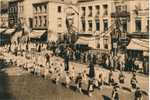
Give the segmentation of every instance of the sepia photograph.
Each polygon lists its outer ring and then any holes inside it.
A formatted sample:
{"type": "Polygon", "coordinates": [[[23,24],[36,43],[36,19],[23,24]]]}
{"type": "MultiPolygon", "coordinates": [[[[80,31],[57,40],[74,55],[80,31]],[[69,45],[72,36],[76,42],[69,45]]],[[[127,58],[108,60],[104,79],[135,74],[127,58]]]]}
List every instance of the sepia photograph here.
{"type": "Polygon", "coordinates": [[[0,100],[149,100],[149,32],[149,0],[0,0],[0,100]]]}

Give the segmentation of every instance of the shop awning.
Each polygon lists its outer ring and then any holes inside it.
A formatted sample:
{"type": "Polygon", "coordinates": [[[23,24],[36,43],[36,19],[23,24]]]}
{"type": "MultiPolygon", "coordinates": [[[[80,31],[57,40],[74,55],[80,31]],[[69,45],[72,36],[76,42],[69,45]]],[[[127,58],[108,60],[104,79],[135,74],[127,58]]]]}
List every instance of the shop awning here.
{"type": "Polygon", "coordinates": [[[12,35],[15,31],[15,29],[8,29],[2,34],[7,35],[12,35]]]}
{"type": "Polygon", "coordinates": [[[96,42],[94,41],[96,41],[95,37],[79,37],[79,38],[75,44],[84,45],[86,45],[91,48],[96,48],[96,42]]]}
{"type": "Polygon", "coordinates": [[[41,36],[47,31],[45,30],[34,30],[30,33],[29,37],[32,38],[41,38],[41,36]]]}
{"type": "Polygon", "coordinates": [[[89,43],[89,38],[84,37],[80,37],[75,44],[84,45],[88,45],[89,43]]]}
{"type": "Polygon", "coordinates": [[[131,40],[128,46],[127,45],[127,49],[134,50],[148,51],[149,49],[149,40],[147,39],[131,39],[131,40]]]}

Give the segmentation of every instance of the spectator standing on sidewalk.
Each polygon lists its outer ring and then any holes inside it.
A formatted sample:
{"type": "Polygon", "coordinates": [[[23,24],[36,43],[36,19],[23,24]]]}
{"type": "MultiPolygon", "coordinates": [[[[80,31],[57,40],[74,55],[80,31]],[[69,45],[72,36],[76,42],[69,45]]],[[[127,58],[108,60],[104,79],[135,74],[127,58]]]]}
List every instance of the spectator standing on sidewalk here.
{"type": "Polygon", "coordinates": [[[89,77],[90,79],[94,79],[95,75],[95,71],[93,62],[91,61],[89,65],[89,77]]]}
{"type": "Polygon", "coordinates": [[[76,82],[75,80],[76,85],[76,89],[82,94],[82,74],[80,72],[76,78],[76,82]]]}
{"type": "Polygon", "coordinates": [[[88,87],[87,92],[88,90],[88,96],[92,96],[92,92],[94,92],[94,86],[93,79],[89,79],[88,83],[88,87]]]}
{"type": "Polygon", "coordinates": [[[142,100],[142,92],[140,88],[138,86],[135,92],[135,100],[142,100]]]}
{"type": "Polygon", "coordinates": [[[69,51],[67,50],[64,55],[64,61],[65,71],[68,71],[69,69],[69,51]]]}
{"type": "Polygon", "coordinates": [[[69,88],[70,81],[69,72],[66,72],[65,80],[65,84],[66,88],[69,88]]]}
{"type": "Polygon", "coordinates": [[[135,76],[134,72],[130,82],[132,89],[136,89],[137,85],[137,81],[138,82],[136,78],[136,74],[135,76]]]}
{"type": "Polygon", "coordinates": [[[110,70],[108,80],[108,84],[110,85],[114,84],[114,81],[113,74],[112,70],[110,70]]]}
{"type": "Polygon", "coordinates": [[[103,81],[103,77],[102,73],[100,73],[98,79],[97,78],[98,84],[98,89],[102,89],[103,81]]]}
{"type": "Polygon", "coordinates": [[[118,84],[115,84],[114,88],[113,86],[112,95],[112,100],[119,100],[119,95],[118,91],[119,87],[118,84]]]}
{"type": "Polygon", "coordinates": [[[124,80],[125,76],[124,76],[122,71],[120,71],[119,77],[118,80],[119,78],[119,83],[124,84],[124,80]]]}

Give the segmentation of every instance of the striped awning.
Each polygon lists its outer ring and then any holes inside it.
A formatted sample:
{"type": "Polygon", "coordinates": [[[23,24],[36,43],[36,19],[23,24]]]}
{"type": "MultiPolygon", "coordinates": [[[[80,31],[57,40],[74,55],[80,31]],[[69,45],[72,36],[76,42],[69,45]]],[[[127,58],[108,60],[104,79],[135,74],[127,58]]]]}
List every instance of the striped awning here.
{"type": "Polygon", "coordinates": [[[8,29],[3,33],[1,34],[8,35],[12,35],[15,31],[15,29],[8,29]]]}
{"type": "Polygon", "coordinates": [[[127,49],[134,50],[148,51],[149,49],[149,40],[147,39],[131,39],[131,40],[128,46],[127,45],[127,49]]]}
{"type": "Polygon", "coordinates": [[[45,30],[33,30],[29,35],[30,38],[41,38],[41,36],[47,31],[45,30]]]}

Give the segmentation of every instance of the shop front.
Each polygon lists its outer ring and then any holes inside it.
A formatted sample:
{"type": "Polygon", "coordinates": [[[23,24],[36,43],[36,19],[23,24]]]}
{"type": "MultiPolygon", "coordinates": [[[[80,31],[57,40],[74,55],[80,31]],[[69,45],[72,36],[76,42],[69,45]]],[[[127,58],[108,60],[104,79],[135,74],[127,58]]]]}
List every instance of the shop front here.
{"type": "Polygon", "coordinates": [[[141,69],[142,67],[142,72],[146,74],[150,73],[149,72],[149,54],[148,56],[149,52],[149,40],[147,39],[140,39],[135,38],[131,39],[131,40],[128,46],[127,47],[127,59],[132,59],[133,66],[134,65],[138,66],[137,70],[138,69],[141,69]]]}

